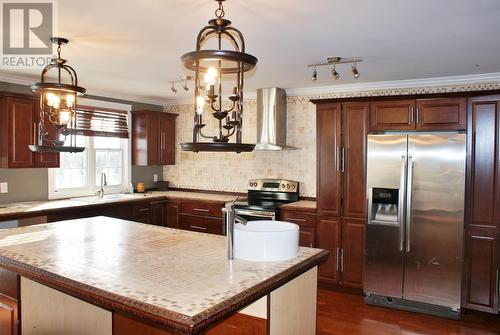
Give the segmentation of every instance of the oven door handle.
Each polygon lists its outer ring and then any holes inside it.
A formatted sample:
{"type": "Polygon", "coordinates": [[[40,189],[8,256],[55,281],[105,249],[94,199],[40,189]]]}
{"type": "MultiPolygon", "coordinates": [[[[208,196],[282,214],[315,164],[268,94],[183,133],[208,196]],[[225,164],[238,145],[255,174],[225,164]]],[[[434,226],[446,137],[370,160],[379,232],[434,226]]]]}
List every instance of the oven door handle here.
{"type": "Polygon", "coordinates": [[[235,213],[238,215],[243,215],[250,216],[267,218],[271,218],[274,220],[276,215],[275,212],[265,211],[254,211],[248,210],[236,209],[235,213]]]}

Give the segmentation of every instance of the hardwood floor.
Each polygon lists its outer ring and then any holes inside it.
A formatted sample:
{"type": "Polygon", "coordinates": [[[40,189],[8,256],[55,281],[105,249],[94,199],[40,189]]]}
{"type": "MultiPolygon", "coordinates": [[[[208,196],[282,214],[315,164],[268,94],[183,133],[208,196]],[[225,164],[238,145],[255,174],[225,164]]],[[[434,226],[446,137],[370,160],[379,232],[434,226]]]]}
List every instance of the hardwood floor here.
{"type": "Polygon", "coordinates": [[[338,335],[342,334],[353,335],[390,335],[394,334],[415,335],[455,334],[464,335],[487,335],[500,334],[500,316],[491,315],[469,311],[463,315],[462,320],[456,321],[420,314],[366,305],[361,296],[319,289],[318,294],[318,306],[317,335],[338,335]]]}

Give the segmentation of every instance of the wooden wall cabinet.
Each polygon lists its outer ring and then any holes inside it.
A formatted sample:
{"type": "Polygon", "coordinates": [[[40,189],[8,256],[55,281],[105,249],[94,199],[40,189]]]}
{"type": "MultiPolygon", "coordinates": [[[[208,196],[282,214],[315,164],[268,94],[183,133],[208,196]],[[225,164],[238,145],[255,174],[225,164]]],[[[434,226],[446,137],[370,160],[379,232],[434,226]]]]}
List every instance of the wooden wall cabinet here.
{"type": "Polygon", "coordinates": [[[175,164],[175,120],[177,114],[166,113],[141,110],[143,111],[133,111],[132,116],[132,164],[140,166],[171,165],[175,164]]]}
{"type": "Polygon", "coordinates": [[[411,99],[403,100],[399,99],[391,100],[372,101],[370,104],[370,131],[410,131],[414,130],[421,131],[448,130],[465,130],[467,125],[467,102],[466,98],[431,98],[429,99],[411,99]]]}
{"type": "Polygon", "coordinates": [[[465,307],[498,314],[499,304],[499,280],[500,262],[498,240],[500,229],[500,96],[470,98],[468,146],[469,146],[467,187],[466,196],[466,209],[465,278],[464,283],[465,307]]]}
{"type": "MultiPolygon", "coordinates": [[[[28,145],[33,144],[38,131],[34,125],[39,123],[39,112],[38,101],[31,96],[8,94],[4,94],[1,99],[0,108],[0,118],[2,121],[0,124],[0,168],[30,168],[59,167],[59,153],[34,153],[29,150],[28,145]]],[[[54,139],[57,135],[55,128],[50,125],[50,121],[46,119],[48,135],[48,139],[54,139]]]]}

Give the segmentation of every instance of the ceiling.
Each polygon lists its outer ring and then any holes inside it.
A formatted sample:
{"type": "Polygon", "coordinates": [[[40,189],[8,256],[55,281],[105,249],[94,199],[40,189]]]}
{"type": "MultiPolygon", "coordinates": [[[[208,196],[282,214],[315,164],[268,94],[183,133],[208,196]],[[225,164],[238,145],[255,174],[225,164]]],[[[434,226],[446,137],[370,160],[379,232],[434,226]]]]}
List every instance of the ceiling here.
{"type": "MultiPolygon", "coordinates": [[[[245,92],[251,92],[258,88],[275,86],[288,89],[351,83],[411,79],[500,72],[500,1],[496,0],[343,0],[292,1],[288,0],[229,0],[225,2],[226,16],[245,36],[247,51],[259,59],[258,65],[245,82],[245,92]],[[361,77],[354,81],[347,65],[337,67],[342,79],[333,81],[328,67],[318,68],[318,82],[311,82],[311,69],[305,66],[310,63],[319,62],[334,56],[362,56],[364,60],[359,66],[361,77]]],[[[177,96],[171,92],[168,81],[177,79],[185,74],[180,61],[180,55],[194,49],[196,35],[212,16],[217,4],[211,0],[146,0],[136,1],[66,0],[58,2],[58,35],[70,38],[70,44],[63,49],[63,55],[78,72],[81,85],[87,88],[89,94],[107,94],[143,101],[165,101],[173,99],[185,99],[191,95],[180,90],[177,96]]],[[[8,71],[1,69],[0,75],[12,75],[27,78],[38,78],[40,70],[22,70],[8,71]]]]}

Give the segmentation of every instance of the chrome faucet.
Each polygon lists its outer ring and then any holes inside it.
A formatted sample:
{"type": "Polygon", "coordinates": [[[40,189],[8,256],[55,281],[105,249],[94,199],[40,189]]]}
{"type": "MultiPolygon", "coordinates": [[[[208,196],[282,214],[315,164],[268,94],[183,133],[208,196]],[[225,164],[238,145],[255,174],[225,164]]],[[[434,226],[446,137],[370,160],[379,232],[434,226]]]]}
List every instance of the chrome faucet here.
{"type": "Polygon", "coordinates": [[[224,208],[222,208],[223,216],[223,222],[225,230],[227,237],[227,256],[229,260],[234,259],[234,229],[236,222],[245,225],[249,222],[245,219],[237,215],[235,209],[235,203],[238,199],[237,197],[234,201],[226,203],[224,208]]]}
{"type": "Polygon", "coordinates": [[[96,192],[99,197],[102,198],[104,197],[104,190],[103,186],[107,186],[107,180],[105,172],[101,173],[101,177],[100,186],[99,190],[96,192]]]}

